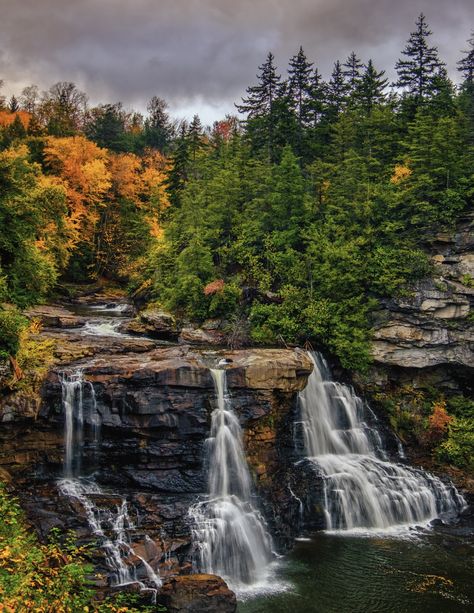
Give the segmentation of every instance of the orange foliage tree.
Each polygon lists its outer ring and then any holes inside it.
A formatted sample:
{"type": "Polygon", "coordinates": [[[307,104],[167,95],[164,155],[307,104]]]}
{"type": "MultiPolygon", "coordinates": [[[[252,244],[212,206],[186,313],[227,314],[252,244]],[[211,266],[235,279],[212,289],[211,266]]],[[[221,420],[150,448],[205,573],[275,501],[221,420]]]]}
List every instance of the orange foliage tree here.
{"type": "Polygon", "coordinates": [[[68,216],[66,221],[68,237],[68,247],[73,248],[80,242],[93,242],[95,229],[99,216],[99,208],[105,206],[104,198],[111,186],[111,176],[107,166],[108,152],[82,136],[56,138],[52,137],[47,138],[44,154],[46,163],[49,168],[66,188],[68,205],[68,216]]]}

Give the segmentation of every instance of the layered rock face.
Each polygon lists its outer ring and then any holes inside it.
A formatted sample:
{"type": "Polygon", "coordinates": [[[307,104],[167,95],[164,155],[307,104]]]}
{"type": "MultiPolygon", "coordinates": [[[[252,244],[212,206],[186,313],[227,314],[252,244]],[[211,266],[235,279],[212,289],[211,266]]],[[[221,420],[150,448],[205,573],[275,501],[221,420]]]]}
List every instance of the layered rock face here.
{"type": "Polygon", "coordinates": [[[376,365],[406,369],[435,369],[439,367],[449,370],[470,371],[474,366],[474,216],[468,216],[461,222],[454,233],[438,234],[432,242],[431,249],[434,272],[433,278],[421,281],[410,289],[410,294],[402,298],[387,301],[379,312],[375,314],[374,337],[372,351],[376,365]]]}

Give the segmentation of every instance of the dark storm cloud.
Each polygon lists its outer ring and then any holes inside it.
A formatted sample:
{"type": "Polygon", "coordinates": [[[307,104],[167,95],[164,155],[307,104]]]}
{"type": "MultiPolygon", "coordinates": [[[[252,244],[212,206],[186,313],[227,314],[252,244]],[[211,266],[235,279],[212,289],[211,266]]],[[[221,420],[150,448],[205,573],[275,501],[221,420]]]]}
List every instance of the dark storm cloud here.
{"type": "Polygon", "coordinates": [[[433,38],[453,75],[456,61],[474,25],[474,2],[470,0],[397,0],[50,0],[0,0],[0,75],[13,91],[33,82],[45,88],[57,80],[73,80],[86,90],[93,100],[122,100],[125,104],[139,105],[156,93],[165,98],[175,107],[224,106],[238,99],[248,85],[255,81],[256,69],[270,49],[274,52],[281,68],[285,70],[288,59],[302,44],[309,58],[315,60],[324,74],[328,74],[335,59],[343,59],[354,49],[362,59],[374,58],[378,67],[386,69],[392,75],[393,66],[420,11],[424,11],[434,34],[433,38]]]}

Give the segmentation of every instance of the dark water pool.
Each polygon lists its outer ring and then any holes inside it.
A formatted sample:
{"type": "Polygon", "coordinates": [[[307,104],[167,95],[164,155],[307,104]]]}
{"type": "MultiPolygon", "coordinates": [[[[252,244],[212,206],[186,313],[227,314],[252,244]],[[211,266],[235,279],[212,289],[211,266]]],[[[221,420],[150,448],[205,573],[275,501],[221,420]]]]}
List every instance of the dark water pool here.
{"type": "Polygon", "coordinates": [[[290,555],[283,560],[276,572],[275,585],[285,582],[292,585],[287,592],[264,595],[239,603],[238,613],[433,613],[474,612],[474,543],[468,531],[459,529],[401,538],[351,536],[319,533],[307,541],[299,541],[290,555]]]}

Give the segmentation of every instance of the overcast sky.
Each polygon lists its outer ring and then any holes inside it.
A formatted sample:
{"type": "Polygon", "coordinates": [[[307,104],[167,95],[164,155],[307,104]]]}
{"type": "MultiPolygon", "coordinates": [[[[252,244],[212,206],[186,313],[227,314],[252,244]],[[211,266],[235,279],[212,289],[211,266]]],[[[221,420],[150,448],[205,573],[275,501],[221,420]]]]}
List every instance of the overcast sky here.
{"type": "Polygon", "coordinates": [[[433,32],[432,42],[439,47],[441,57],[447,62],[451,76],[455,77],[455,65],[474,27],[474,0],[30,0],[0,0],[0,77],[5,80],[4,94],[19,93],[24,86],[35,83],[43,90],[58,80],[73,81],[88,94],[92,103],[122,101],[126,107],[144,108],[148,99],[155,94],[165,98],[176,116],[199,114],[206,123],[233,111],[233,102],[240,100],[247,86],[254,83],[258,65],[264,61],[268,51],[274,52],[281,73],[285,73],[288,60],[302,44],[309,59],[316,62],[324,76],[328,76],[335,59],[344,60],[353,49],[364,61],[370,58],[392,78],[394,65],[419,13],[423,11],[433,32]]]}

